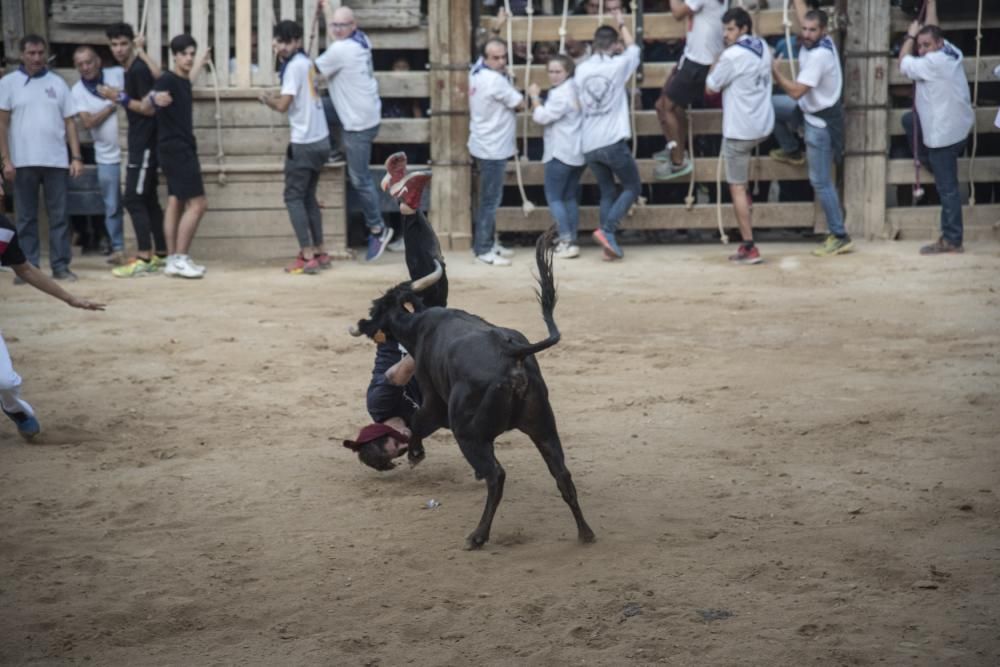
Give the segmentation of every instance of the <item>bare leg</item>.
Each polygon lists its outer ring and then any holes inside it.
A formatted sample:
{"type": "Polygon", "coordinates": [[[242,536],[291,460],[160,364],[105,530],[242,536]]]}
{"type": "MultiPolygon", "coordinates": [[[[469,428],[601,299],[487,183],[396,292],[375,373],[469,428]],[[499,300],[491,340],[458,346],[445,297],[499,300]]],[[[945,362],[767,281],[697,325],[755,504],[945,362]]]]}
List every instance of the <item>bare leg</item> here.
{"type": "Polygon", "coordinates": [[[186,201],[183,214],[180,219],[177,231],[176,246],[176,254],[185,255],[189,253],[190,246],[199,224],[202,217],[207,208],[207,198],[203,195],[186,201]]]}
{"type": "Polygon", "coordinates": [[[743,242],[753,241],[753,234],[750,202],[745,184],[729,184],[730,192],[733,204],[734,211],[737,219],[743,242]]]}
{"type": "Polygon", "coordinates": [[[181,203],[175,196],[169,196],[167,206],[164,215],[164,231],[168,255],[172,255],[176,254],[177,242],[177,234],[181,212],[181,203]]]}
{"type": "Polygon", "coordinates": [[[662,132],[668,143],[672,141],[677,145],[671,150],[671,159],[676,164],[680,164],[683,160],[684,143],[687,132],[686,117],[683,109],[679,107],[666,96],[661,94],[655,105],[662,132]]]}

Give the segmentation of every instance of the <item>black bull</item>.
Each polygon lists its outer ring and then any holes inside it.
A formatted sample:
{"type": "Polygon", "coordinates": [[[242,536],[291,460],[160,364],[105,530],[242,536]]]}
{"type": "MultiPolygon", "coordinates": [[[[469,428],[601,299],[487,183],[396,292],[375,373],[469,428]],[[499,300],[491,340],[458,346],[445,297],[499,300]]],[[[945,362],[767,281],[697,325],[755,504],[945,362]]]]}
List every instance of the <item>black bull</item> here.
{"type": "Polygon", "coordinates": [[[423,401],[410,423],[412,435],[407,454],[412,464],[421,461],[425,455],[422,440],[440,428],[450,428],[477,478],[486,480],[488,493],[482,519],[466,541],[467,548],[477,549],[488,541],[493,518],[504,493],[505,471],[495,457],[494,439],[512,428],[522,431],[531,438],[544,459],[576,521],[580,542],[591,542],[596,538],[582,515],[572,478],[567,468],[547,388],[534,354],[556,344],[561,337],[552,316],[557,297],[552,272],[552,229],[536,243],[539,288],[538,297],[549,335],[545,340],[532,345],[521,332],[492,325],[481,318],[461,310],[437,307],[425,308],[419,291],[430,287],[444,272],[438,264],[435,273],[419,280],[400,283],[373,302],[368,320],[360,320],[352,333],[379,340],[385,335],[401,343],[413,356],[423,401]]]}

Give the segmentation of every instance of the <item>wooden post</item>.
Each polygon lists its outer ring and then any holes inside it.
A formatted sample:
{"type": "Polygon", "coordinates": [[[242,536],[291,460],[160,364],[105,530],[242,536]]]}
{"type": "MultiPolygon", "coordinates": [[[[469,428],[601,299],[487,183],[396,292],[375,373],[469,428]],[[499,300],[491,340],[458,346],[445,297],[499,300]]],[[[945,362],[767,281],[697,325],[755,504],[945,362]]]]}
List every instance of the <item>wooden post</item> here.
{"type": "MultiPolygon", "coordinates": [[[[172,65],[172,57],[168,52],[165,56],[162,45],[162,17],[161,0],[145,0],[148,5],[146,23],[146,46],[147,52],[155,62],[159,62],[163,70],[169,69],[172,65]]],[[[137,32],[140,26],[133,26],[137,32]]]]}
{"type": "Polygon", "coordinates": [[[429,0],[428,9],[431,111],[430,125],[433,174],[431,193],[430,221],[443,247],[453,250],[465,250],[471,247],[472,237],[471,204],[471,171],[467,146],[468,134],[468,62],[472,38],[470,4],[467,0],[429,0]]]}
{"type": "Polygon", "coordinates": [[[844,193],[847,226],[850,233],[863,235],[866,239],[885,238],[886,187],[888,138],[888,108],[890,3],[865,0],[847,0],[848,30],[845,42],[844,90],[846,147],[844,193]]]}
{"type": "MultiPolygon", "coordinates": [[[[209,17],[210,9],[208,0],[190,0],[191,12],[191,35],[197,43],[197,49],[199,53],[210,46],[209,37],[209,17]]],[[[195,86],[203,86],[209,77],[207,68],[202,70],[196,81],[191,82],[195,86]]],[[[220,63],[219,56],[213,52],[212,57],[214,63],[220,63]]],[[[229,58],[225,53],[222,58],[223,64],[229,58]]]]}
{"type": "Polygon", "coordinates": [[[236,0],[235,10],[236,64],[236,86],[243,88],[249,88],[252,82],[251,61],[251,37],[252,11],[251,0],[236,0]]]}
{"type": "Polygon", "coordinates": [[[168,43],[176,36],[185,33],[185,4],[184,0],[168,0],[168,31],[166,37],[168,43]]]}
{"type": "Polygon", "coordinates": [[[215,0],[214,5],[213,30],[214,43],[213,52],[213,59],[216,66],[216,72],[220,87],[225,87],[229,86],[230,19],[229,0],[215,0]]]}
{"type": "Polygon", "coordinates": [[[271,0],[258,0],[257,21],[257,38],[256,61],[258,65],[257,84],[268,86],[274,83],[274,74],[272,40],[274,17],[273,4],[271,0]]]}
{"type": "Polygon", "coordinates": [[[20,62],[19,40],[27,34],[37,34],[48,40],[48,26],[45,3],[29,0],[3,0],[0,4],[0,13],[3,17],[4,49],[8,66],[12,69],[17,67],[20,62]]]}

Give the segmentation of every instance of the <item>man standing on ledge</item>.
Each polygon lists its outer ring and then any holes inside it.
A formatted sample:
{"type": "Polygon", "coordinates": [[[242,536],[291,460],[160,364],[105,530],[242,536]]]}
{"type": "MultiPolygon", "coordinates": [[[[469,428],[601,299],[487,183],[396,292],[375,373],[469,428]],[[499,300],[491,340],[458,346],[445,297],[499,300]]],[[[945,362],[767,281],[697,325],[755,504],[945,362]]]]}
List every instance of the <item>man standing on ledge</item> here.
{"type": "Polygon", "coordinates": [[[315,65],[320,74],[329,79],[329,94],[343,131],[342,138],[350,184],[358,194],[369,235],[365,261],[374,261],[380,257],[393,236],[393,230],[384,224],[379,207],[377,191],[369,169],[373,141],[378,133],[381,117],[381,102],[373,70],[371,41],[365,33],[358,29],[352,10],[347,7],[339,7],[330,14],[330,0],[325,0],[323,5],[333,41],[324,53],[317,58],[315,65]]]}

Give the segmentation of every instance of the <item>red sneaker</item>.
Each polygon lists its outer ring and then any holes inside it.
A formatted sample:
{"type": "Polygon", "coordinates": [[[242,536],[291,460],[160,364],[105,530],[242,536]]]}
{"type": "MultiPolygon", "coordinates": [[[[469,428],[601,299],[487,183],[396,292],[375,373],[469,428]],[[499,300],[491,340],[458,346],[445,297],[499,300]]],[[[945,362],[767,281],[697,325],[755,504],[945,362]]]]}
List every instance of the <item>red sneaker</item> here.
{"type": "Polygon", "coordinates": [[[396,185],[390,191],[391,196],[398,200],[401,206],[405,205],[414,211],[421,209],[421,202],[424,190],[430,182],[431,178],[431,173],[426,171],[409,173],[396,185]]]}
{"type": "Polygon", "coordinates": [[[741,244],[736,253],[728,258],[730,261],[743,264],[758,264],[763,261],[756,246],[748,248],[744,245],[741,244]]]}
{"type": "Polygon", "coordinates": [[[320,253],[315,255],[315,259],[318,265],[321,270],[326,270],[331,268],[332,264],[332,257],[327,253],[320,253]]]}
{"type": "Polygon", "coordinates": [[[406,177],[407,159],[405,152],[396,152],[388,157],[385,163],[385,167],[387,172],[380,184],[381,189],[388,194],[392,194],[391,189],[406,177]]]}
{"type": "Polygon", "coordinates": [[[284,269],[286,273],[297,275],[300,274],[317,274],[321,269],[316,257],[306,260],[302,254],[300,253],[293,262],[284,269]]]}

